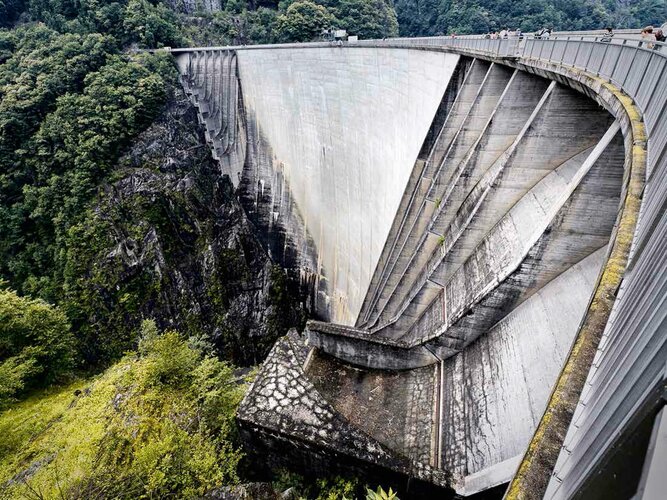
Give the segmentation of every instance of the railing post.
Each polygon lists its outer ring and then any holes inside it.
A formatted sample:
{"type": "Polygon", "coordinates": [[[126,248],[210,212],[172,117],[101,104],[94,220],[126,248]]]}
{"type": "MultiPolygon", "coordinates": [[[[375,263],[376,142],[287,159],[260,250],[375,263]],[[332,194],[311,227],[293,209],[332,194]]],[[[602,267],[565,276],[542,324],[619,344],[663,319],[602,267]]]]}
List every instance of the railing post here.
{"type": "Polygon", "coordinates": [[[573,57],[572,65],[573,69],[575,67],[578,56],[583,40],[583,35],[580,39],[579,43],[577,45],[577,49],[575,55],[574,59],[573,57]]]}

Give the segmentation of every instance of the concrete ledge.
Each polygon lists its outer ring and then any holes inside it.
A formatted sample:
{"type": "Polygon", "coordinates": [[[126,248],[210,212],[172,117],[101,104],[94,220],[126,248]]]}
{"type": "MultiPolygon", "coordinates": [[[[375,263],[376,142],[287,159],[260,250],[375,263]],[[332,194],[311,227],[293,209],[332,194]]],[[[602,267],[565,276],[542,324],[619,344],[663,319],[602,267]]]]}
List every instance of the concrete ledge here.
{"type": "Polygon", "coordinates": [[[508,482],[512,477],[522,458],[520,455],[508,459],[493,466],[467,476],[462,480],[462,484],[456,484],[455,487],[458,493],[464,496],[469,496],[508,482]]]}
{"type": "Polygon", "coordinates": [[[438,362],[438,358],[430,351],[422,346],[410,347],[407,343],[370,334],[366,330],[314,321],[307,323],[306,332],[309,345],[316,347],[337,358],[356,366],[367,368],[391,370],[404,370],[424,367],[438,362]]]}

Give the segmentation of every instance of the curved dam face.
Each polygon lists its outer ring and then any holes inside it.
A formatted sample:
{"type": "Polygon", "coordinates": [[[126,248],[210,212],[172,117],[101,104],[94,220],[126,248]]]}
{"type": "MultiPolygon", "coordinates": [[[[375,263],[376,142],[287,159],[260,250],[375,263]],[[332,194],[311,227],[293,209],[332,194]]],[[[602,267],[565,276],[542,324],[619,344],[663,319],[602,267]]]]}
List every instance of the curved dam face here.
{"type": "Polygon", "coordinates": [[[210,51],[180,55],[179,63],[202,110],[219,106],[221,125],[213,124],[212,135],[224,170],[241,189],[247,210],[269,230],[277,226],[288,235],[278,243],[268,244],[275,259],[283,261],[284,245],[294,247],[293,257],[305,273],[315,278],[317,291],[316,308],[320,316],[342,324],[354,324],[412,169],[457,66],[459,56],[452,54],[369,48],[346,50],[336,47],[281,50],[210,51]],[[231,140],[229,131],[239,129],[243,120],[246,124],[231,140]],[[210,105],[229,98],[234,101],[210,105]],[[230,142],[235,144],[230,156],[230,142]]]}
{"type": "Polygon", "coordinates": [[[274,169],[284,177],[303,222],[303,229],[313,240],[316,253],[317,275],[326,280],[326,307],[327,317],[338,323],[354,324],[373,272],[415,161],[459,59],[457,55],[428,52],[416,55],[400,49],[373,49],[345,50],[333,47],[319,49],[255,50],[239,52],[239,73],[247,116],[272,149],[274,169]]]}
{"type": "Polygon", "coordinates": [[[332,470],[361,472],[396,485],[437,489],[448,494],[470,495],[504,484],[511,478],[541,418],[607,260],[623,197],[627,148],[625,130],[610,112],[586,94],[513,65],[439,51],[329,46],[312,47],[195,50],[177,55],[185,87],[199,107],[212,146],[224,173],[234,180],[247,211],[265,236],[272,258],[298,268],[314,285],[317,313],[332,323],[310,322],[304,335],[293,332],[276,344],[237,413],[246,438],[268,463],[301,467],[318,474],[332,470]]]}

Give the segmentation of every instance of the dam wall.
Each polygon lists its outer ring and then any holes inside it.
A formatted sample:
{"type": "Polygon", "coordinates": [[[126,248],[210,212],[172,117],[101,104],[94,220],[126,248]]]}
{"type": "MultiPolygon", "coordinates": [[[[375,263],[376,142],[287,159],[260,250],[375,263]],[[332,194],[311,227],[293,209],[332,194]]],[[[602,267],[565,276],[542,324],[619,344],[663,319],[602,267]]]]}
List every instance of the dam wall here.
{"type": "Polygon", "coordinates": [[[459,55],[431,52],[410,53],[404,50],[365,48],[351,51],[335,46],[285,50],[200,50],[177,55],[177,62],[186,83],[203,114],[214,153],[221,159],[221,169],[237,186],[244,183],[242,194],[251,204],[270,193],[270,207],[257,217],[269,219],[266,225],[285,225],[293,243],[300,249],[302,267],[316,266],[306,271],[316,279],[318,315],[344,325],[355,322],[388,233],[417,158],[443,102],[443,98],[460,59],[459,55]]]}
{"type": "Polygon", "coordinates": [[[401,50],[380,50],[371,48],[352,51],[331,47],[327,48],[282,51],[268,50],[239,51],[238,56],[243,102],[248,120],[254,120],[260,133],[271,147],[274,170],[283,176],[303,221],[303,230],[313,239],[318,267],[316,274],[326,280],[327,302],[328,317],[337,323],[354,324],[377,261],[415,162],[459,59],[456,55],[435,53],[409,54],[401,50]]]}
{"type": "Polygon", "coordinates": [[[364,41],[342,47],[322,44],[192,50],[176,54],[185,84],[200,107],[214,150],[222,152],[221,171],[236,178],[240,198],[263,230],[282,232],[267,245],[274,259],[290,253],[315,283],[319,316],[334,323],[309,322],[304,336],[294,331],[276,345],[240,407],[238,417],[243,431],[277,461],[305,464],[316,458],[318,471],[353,464],[357,472],[394,471],[407,499],[411,477],[430,484],[444,495],[472,495],[512,481],[508,498],[542,497],[549,482],[548,496],[568,498],[580,491],[634,492],[664,382],[664,279],[658,264],[664,261],[664,181],[666,128],[657,119],[667,108],[667,92],[655,83],[667,67],[663,44],[649,49],[637,40],[591,41],[580,39],[487,40],[473,37],[364,41]],[[213,77],[195,77],[217,51],[236,67],[228,97],[215,97],[213,77]],[[633,308],[632,295],[655,308],[633,308]],[[635,453],[634,467],[623,466],[627,453],[635,453]],[[211,120],[215,107],[223,110],[221,123],[211,120]],[[562,441],[581,395],[567,439],[562,441]],[[419,86],[417,95],[403,86],[419,86]],[[226,105],[208,105],[211,98],[226,105]]]}

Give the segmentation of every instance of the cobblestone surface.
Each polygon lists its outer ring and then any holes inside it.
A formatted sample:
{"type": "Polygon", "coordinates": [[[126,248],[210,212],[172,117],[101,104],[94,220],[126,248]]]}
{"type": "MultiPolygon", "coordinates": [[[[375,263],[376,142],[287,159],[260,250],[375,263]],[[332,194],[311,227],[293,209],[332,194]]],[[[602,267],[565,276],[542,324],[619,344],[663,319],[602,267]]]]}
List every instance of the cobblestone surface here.
{"type": "MultiPolygon", "coordinates": [[[[305,339],[292,330],[288,335],[277,342],[243,401],[237,415],[240,421],[265,430],[274,435],[278,434],[287,440],[306,441],[317,447],[326,449],[338,454],[343,454],[414,477],[445,486],[447,482],[447,475],[441,471],[434,470],[424,463],[414,462],[394,451],[366,433],[356,428],[321,395],[302,370],[310,350],[305,345],[305,339]]],[[[427,394],[426,385],[419,394],[427,394]]],[[[415,435],[412,440],[421,440],[415,435]]]]}

